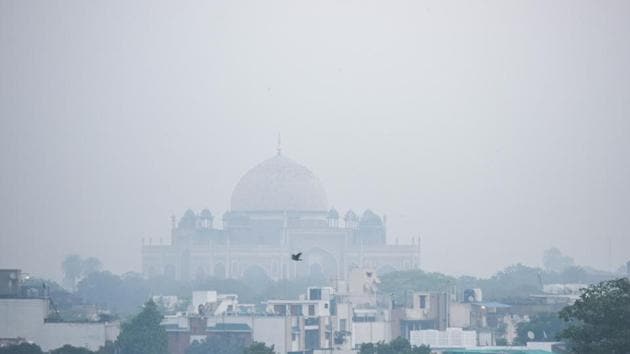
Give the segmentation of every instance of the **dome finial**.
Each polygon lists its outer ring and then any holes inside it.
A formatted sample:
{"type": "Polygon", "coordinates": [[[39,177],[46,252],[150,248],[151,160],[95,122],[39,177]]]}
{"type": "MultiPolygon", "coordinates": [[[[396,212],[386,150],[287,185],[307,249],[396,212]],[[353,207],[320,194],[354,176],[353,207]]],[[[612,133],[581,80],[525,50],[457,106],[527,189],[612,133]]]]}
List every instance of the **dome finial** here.
{"type": "Polygon", "coordinates": [[[280,133],[278,133],[277,148],[277,155],[281,155],[282,149],[281,142],[281,138],[280,133]]]}

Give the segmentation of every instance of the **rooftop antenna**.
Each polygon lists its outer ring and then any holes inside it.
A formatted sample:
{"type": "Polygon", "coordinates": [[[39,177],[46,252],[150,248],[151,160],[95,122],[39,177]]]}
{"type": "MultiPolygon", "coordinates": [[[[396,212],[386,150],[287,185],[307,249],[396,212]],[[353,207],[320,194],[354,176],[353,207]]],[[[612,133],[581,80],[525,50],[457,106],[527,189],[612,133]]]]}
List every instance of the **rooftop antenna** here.
{"type": "Polygon", "coordinates": [[[282,149],[281,142],[281,138],[280,133],[278,133],[277,146],[277,154],[278,156],[281,155],[282,149]]]}

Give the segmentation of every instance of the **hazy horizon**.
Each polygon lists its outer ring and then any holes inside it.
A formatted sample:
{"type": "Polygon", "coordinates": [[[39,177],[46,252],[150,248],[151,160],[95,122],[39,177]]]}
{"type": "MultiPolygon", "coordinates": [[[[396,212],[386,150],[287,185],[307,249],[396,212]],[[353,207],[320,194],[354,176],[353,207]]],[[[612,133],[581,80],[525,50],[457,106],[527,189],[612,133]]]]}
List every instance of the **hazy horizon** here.
{"type": "Polygon", "coordinates": [[[277,134],[282,134],[283,154],[308,167],[321,179],[331,205],[341,212],[370,210],[387,215],[388,241],[404,243],[421,235],[423,270],[487,276],[510,264],[541,265],[543,250],[555,246],[581,264],[611,271],[630,259],[630,162],[630,40],[630,1],[485,2],[405,1],[234,2],[0,1],[0,268],[21,268],[27,272],[60,279],[62,257],[72,253],[98,257],[112,272],[141,271],[141,239],[170,239],[170,215],[181,216],[186,209],[210,209],[217,220],[228,209],[232,190],[245,171],[275,154],[277,134]]]}

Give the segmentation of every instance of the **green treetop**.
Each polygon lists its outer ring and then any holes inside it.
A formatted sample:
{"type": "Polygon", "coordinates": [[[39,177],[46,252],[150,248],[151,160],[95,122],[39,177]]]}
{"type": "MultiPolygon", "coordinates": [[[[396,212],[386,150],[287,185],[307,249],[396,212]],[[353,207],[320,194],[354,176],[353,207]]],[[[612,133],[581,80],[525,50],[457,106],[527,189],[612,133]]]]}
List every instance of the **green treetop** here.
{"type": "Polygon", "coordinates": [[[630,282],[627,277],[603,282],[589,287],[574,304],[566,307],[560,313],[560,317],[569,323],[568,328],[561,332],[560,338],[566,339],[569,347],[574,353],[605,354],[623,354],[630,353],[630,282]]]}
{"type": "Polygon", "coordinates": [[[158,311],[157,306],[152,300],[146,302],[142,311],[128,322],[123,324],[121,332],[118,339],[118,344],[122,354],[168,354],[168,348],[166,331],[160,325],[162,314],[158,311]]]}

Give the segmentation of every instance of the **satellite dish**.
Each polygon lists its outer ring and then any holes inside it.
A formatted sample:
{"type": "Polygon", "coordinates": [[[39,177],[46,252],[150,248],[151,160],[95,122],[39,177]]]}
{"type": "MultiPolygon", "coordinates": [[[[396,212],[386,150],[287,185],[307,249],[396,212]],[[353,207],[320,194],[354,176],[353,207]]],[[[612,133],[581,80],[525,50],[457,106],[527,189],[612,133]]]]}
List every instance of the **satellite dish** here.
{"type": "Polygon", "coordinates": [[[535,335],[533,331],[528,331],[527,333],[527,337],[531,340],[533,340],[535,337],[535,335]]]}

